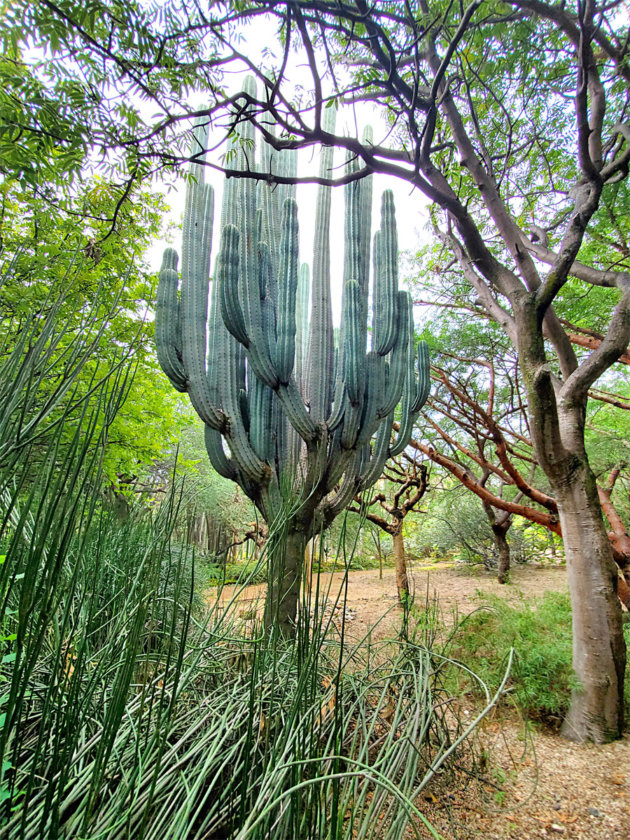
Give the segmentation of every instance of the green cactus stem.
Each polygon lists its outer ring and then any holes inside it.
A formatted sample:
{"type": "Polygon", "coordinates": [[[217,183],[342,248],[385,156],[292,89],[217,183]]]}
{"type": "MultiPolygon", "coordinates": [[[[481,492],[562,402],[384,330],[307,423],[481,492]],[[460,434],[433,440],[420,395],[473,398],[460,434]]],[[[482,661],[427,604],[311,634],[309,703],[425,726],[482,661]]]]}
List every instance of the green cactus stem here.
{"type": "MultiPolygon", "coordinates": [[[[372,179],[355,180],[346,186],[343,322],[338,332],[333,329],[331,294],[330,233],[331,189],[319,187],[312,266],[300,264],[298,214],[294,186],[249,178],[229,179],[224,186],[219,250],[210,280],[213,209],[213,189],[204,183],[203,150],[208,147],[207,126],[199,124],[194,129],[192,165],[186,195],[180,280],[177,273],[177,253],[167,248],[160,274],[156,315],[156,341],[160,365],[177,390],[186,391],[204,424],[207,453],[216,471],[238,483],[258,508],[270,527],[269,584],[265,616],[266,625],[290,636],[295,627],[306,542],[330,524],[356,494],[377,481],[388,458],[404,449],[429,390],[428,346],[420,342],[416,370],[412,308],[409,293],[398,290],[396,218],[392,192],[382,195],[381,225],[371,248],[372,179]],[[368,307],[371,251],[373,316],[370,337],[368,307]],[[400,421],[400,432],[392,436],[395,415],[400,421]]],[[[239,119],[240,136],[230,139],[235,169],[294,177],[297,171],[295,152],[276,152],[267,144],[256,161],[252,123],[239,119]]],[[[322,149],[319,173],[327,177],[333,169],[333,148],[322,149]]],[[[334,109],[325,110],[325,129],[334,131],[334,109]]],[[[358,165],[348,160],[349,172],[358,165]]]]}

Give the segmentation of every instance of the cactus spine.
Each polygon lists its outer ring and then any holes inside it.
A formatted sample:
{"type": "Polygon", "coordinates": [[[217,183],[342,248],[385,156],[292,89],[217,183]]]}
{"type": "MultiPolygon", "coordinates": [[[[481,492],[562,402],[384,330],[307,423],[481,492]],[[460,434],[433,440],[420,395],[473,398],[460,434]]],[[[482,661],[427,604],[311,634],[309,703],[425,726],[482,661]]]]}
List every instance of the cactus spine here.
{"type": "MultiPolygon", "coordinates": [[[[381,226],[374,238],[373,300],[375,305],[370,350],[367,343],[372,179],[351,182],[346,188],[343,318],[336,342],[332,319],[330,249],[330,188],[320,187],[317,202],[309,319],[309,269],[299,263],[299,237],[295,188],[244,178],[226,180],[222,206],[220,246],[210,283],[213,200],[212,188],[204,183],[203,165],[192,164],[184,215],[180,294],[178,298],[177,253],[167,248],[160,274],[156,318],[156,338],[159,362],[176,389],[187,392],[204,425],[208,455],[216,471],[240,484],[270,526],[283,522],[282,535],[271,547],[266,622],[290,635],[295,621],[304,551],[309,539],[332,522],[356,494],[377,480],[388,457],[405,449],[414,421],[429,393],[429,363],[427,346],[420,343],[416,377],[411,300],[407,292],[398,291],[396,220],[392,193],[383,193],[381,226]],[[400,432],[392,441],[394,413],[402,398],[400,432]]],[[[297,161],[293,152],[272,153],[266,145],[259,166],[266,175],[295,175],[297,161]]],[[[231,148],[238,169],[255,169],[252,125],[244,121],[239,145],[231,148]]],[[[333,167],[333,149],[322,149],[320,173],[327,177],[333,167]]],[[[194,133],[195,149],[207,148],[207,130],[199,124],[194,133]]],[[[327,129],[333,129],[334,111],[326,110],[327,129]]]]}

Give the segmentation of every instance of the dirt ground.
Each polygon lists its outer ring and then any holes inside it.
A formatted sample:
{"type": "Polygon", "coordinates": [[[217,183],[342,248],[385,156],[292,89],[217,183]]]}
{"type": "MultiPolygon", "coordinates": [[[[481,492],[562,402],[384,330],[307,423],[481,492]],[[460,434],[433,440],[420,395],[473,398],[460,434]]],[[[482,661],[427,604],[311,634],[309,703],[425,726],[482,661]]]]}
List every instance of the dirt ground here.
{"type": "MultiPolygon", "coordinates": [[[[442,616],[446,618],[455,613],[463,615],[477,607],[476,593],[493,593],[514,601],[539,595],[546,591],[563,591],[567,589],[565,569],[558,566],[518,566],[511,572],[511,583],[506,586],[499,585],[494,575],[484,571],[461,570],[448,563],[438,563],[426,566],[416,565],[410,570],[410,582],[417,604],[421,604],[427,599],[437,598],[442,616]]],[[[347,577],[346,630],[352,638],[359,640],[371,630],[373,638],[383,638],[395,633],[400,624],[400,610],[397,596],[394,570],[386,567],[380,580],[378,569],[350,571],[347,577]]],[[[221,602],[225,604],[238,594],[239,612],[242,617],[261,615],[266,587],[263,583],[242,588],[227,585],[221,592],[221,602]]],[[[321,574],[317,592],[314,583],[311,597],[335,612],[335,605],[342,601],[346,580],[344,572],[321,574]]]]}
{"type": "MultiPolygon", "coordinates": [[[[471,782],[465,772],[436,780],[425,792],[423,810],[444,840],[508,840],[561,837],[573,840],[630,840],[630,733],[621,741],[602,746],[581,746],[567,742],[554,733],[530,727],[495,710],[476,733],[478,751],[482,751],[486,762],[481,781],[471,782]]],[[[463,572],[443,563],[428,567],[416,566],[412,572],[417,604],[428,598],[438,597],[442,615],[465,614],[476,607],[476,593],[495,593],[514,601],[541,595],[547,591],[566,591],[566,570],[561,567],[519,566],[513,570],[509,586],[499,586],[492,574],[463,572]]],[[[372,630],[373,637],[389,637],[400,623],[400,609],[397,604],[394,571],[386,568],[380,580],[378,570],[350,572],[347,580],[346,631],[357,640],[372,630]]],[[[346,581],[343,573],[320,577],[318,599],[337,615],[335,601],[346,581]]],[[[246,618],[260,613],[265,586],[251,586],[240,592],[239,613],[246,618]]],[[[235,592],[228,586],[221,592],[221,602],[229,600],[235,592]]],[[[420,836],[431,836],[419,827],[420,836]]]]}

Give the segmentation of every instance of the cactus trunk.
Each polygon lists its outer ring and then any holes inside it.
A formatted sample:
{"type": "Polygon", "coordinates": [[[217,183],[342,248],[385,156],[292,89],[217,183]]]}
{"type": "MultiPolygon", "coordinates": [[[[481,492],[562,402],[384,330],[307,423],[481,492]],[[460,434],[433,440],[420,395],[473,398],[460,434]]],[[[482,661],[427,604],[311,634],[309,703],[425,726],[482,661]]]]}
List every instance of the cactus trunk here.
{"type": "Polygon", "coordinates": [[[279,533],[271,538],[268,548],[268,590],[265,603],[264,624],[268,631],[276,630],[281,637],[290,638],[295,635],[306,547],[310,537],[300,521],[288,521],[279,533]]]}

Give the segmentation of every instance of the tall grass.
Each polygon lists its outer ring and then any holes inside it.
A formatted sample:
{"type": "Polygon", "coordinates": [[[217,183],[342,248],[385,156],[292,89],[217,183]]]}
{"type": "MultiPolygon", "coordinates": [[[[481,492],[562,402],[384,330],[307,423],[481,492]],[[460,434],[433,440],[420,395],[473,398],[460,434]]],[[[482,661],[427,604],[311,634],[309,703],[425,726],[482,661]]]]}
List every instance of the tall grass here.
{"type": "Polygon", "coordinates": [[[232,838],[395,838],[436,835],[418,808],[418,794],[466,736],[450,707],[448,670],[457,666],[436,650],[427,621],[424,637],[371,644],[369,639],[349,644],[345,631],[321,613],[316,588],[311,611],[303,610],[296,642],[288,644],[240,619],[237,599],[201,609],[195,600],[194,557],[171,539],[179,508],[175,493],[158,509],[119,523],[103,506],[98,454],[128,385],[123,367],[93,387],[77,408],[70,389],[62,389],[48,412],[33,424],[51,373],[63,375],[49,351],[60,329],[53,313],[46,340],[0,369],[0,392],[14,384],[11,422],[0,427],[0,450],[11,454],[0,465],[0,616],[2,631],[0,674],[0,836],[13,840],[112,839],[180,840],[232,838]],[[29,428],[29,440],[17,449],[8,438],[29,428]],[[54,409],[55,424],[42,439],[36,433],[54,409]],[[32,462],[35,452],[39,473],[34,482],[32,462]]]}

